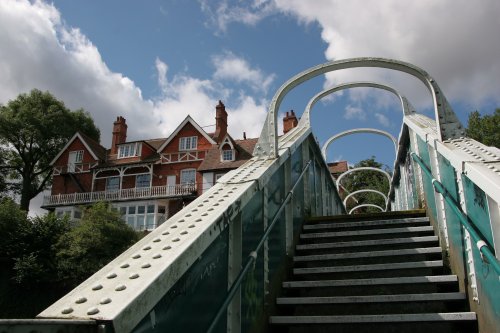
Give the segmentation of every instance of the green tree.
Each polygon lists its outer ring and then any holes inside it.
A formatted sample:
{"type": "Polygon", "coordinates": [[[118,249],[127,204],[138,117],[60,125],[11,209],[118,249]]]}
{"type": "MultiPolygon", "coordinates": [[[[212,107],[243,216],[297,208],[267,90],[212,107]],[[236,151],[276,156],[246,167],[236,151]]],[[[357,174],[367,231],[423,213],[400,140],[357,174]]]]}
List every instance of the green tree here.
{"type": "Polygon", "coordinates": [[[497,108],[494,113],[495,114],[481,116],[478,111],[473,112],[469,114],[468,123],[468,127],[466,131],[467,136],[476,140],[488,146],[492,146],[500,148],[500,108],[497,108]]]}
{"type": "Polygon", "coordinates": [[[58,255],[59,269],[63,279],[71,281],[73,283],[79,283],[101,268],[133,244],[138,240],[139,235],[121,219],[119,213],[110,209],[106,203],[98,203],[85,210],[79,225],[72,229],[60,239],[58,246],[59,248],[58,255]]]}
{"type": "Polygon", "coordinates": [[[29,223],[25,212],[19,209],[19,205],[15,203],[12,199],[6,197],[0,200],[0,258],[6,260],[10,260],[15,257],[19,256],[22,252],[22,246],[19,241],[21,235],[25,229],[29,227],[29,223]]]}
{"type": "MultiPolygon", "coordinates": [[[[363,189],[371,189],[379,191],[387,195],[390,185],[386,176],[379,172],[368,170],[364,171],[354,172],[342,179],[342,184],[347,191],[352,192],[363,189]]],[[[347,209],[348,211],[358,205],[363,204],[374,204],[384,208],[386,204],[382,196],[375,193],[368,192],[355,195],[356,201],[350,200],[347,204],[347,209]]],[[[360,161],[353,166],[356,167],[372,167],[384,170],[390,174],[390,169],[381,163],[376,161],[374,155],[371,158],[360,161]]],[[[370,207],[363,207],[355,211],[356,213],[367,212],[378,212],[378,209],[370,207]]]]}
{"type": "Polygon", "coordinates": [[[0,173],[19,182],[12,189],[20,195],[20,208],[28,212],[30,200],[45,189],[52,176],[51,161],[64,146],[77,130],[99,142],[100,133],[89,114],[80,109],[75,111],[70,111],[64,104],[48,92],[44,92],[34,89],[28,94],[21,94],[14,100],[9,101],[6,106],[0,106],[0,144],[4,149],[0,173]]]}

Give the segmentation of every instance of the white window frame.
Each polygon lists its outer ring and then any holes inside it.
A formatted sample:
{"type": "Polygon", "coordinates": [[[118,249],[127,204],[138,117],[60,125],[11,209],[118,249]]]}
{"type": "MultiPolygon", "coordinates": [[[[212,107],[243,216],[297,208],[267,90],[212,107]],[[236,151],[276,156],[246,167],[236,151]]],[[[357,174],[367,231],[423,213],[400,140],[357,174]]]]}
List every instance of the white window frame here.
{"type": "Polygon", "coordinates": [[[119,145],[118,150],[117,158],[121,159],[122,158],[126,158],[138,156],[141,156],[142,144],[141,142],[134,142],[136,143],[131,143],[119,145]]]}
{"type": "Polygon", "coordinates": [[[197,141],[198,137],[196,136],[192,136],[188,137],[180,137],[179,142],[179,151],[183,151],[196,150],[197,148],[197,141]]]}
{"type": "Polygon", "coordinates": [[[221,152],[221,161],[224,162],[234,161],[235,159],[234,149],[222,149],[221,152]],[[231,154],[229,159],[225,158],[230,156],[226,154],[228,154],[229,153],[231,154]]]}
{"type": "Polygon", "coordinates": [[[190,169],[184,169],[180,171],[180,183],[181,185],[190,184],[196,184],[196,169],[192,168],[188,168],[190,169]],[[195,174],[194,175],[194,177],[193,182],[187,181],[186,182],[185,175],[187,172],[195,174]]]}

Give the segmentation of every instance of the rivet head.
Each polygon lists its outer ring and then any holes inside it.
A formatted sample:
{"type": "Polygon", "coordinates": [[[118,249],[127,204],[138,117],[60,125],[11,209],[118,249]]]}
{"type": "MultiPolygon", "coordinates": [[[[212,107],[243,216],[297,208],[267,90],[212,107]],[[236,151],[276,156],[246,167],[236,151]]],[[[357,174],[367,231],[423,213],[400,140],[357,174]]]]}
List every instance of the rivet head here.
{"type": "Polygon", "coordinates": [[[151,246],[147,246],[142,249],[145,251],[147,251],[151,249],[151,246]]]}
{"type": "Polygon", "coordinates": [[[111,303],[112,300],[109,298],[103,298],[100,302],[100,304],[107,304],[111,303]]]}
{"type": "Polygon", "coordinates": [[[176,238],[171,241],[176,242],[177,242],[181,239],[178,238],[176,238]]]}
{"type": "Polygon", "coordinates": [[[162,235],[167,235],[171,234],[167,231],[165,232],[163,232],[162,235]]]}
{"type": "Polygon", "coordinates": [[[192,224],[187,227],[189,228],[194,228],[195,226],[196,225],[192,224]]]}
{"type": "Polygon", "coordinates": [[[84,297],[80,297],[74,301],[76,302],[74,303],[80,304],[85,303],[87,300],[88,299],[84,297]]]}
{"type": "Polygon", "coordinates": [[[127,263],[123,263],[125,264],[120,265],[120,268],[124,269],[129,267],[130,265],[127,263]]]}
{"type": "Polygon", "coordinates": [[[152,257],[154,259],[158,259],[162,257],[161,254],[157,254],[152,257]]]}
{"type": "Polygon", "coordinates": [[[154,242],[159,242],[162,240],[159,238],[157,238],[152,241],[154,242]]]}
{"type": "Polygon", "coordinates": [[[104,287],[100,284],[96,284],[98,285],[94,285],[92,288],[92,290],[96,291],[101,289],[104,287]]]}
{"type": "Polygon", "coordinates": [[[162,248],[164,249],[162,250],[167,250],[171,249],[171,246],[166,246],[162,248]]]}
{"type": "Polygon", "coordinates": [[[177,227],[177,225],[173,225],[169,228],[174,229],[178,228],[177,227]]]}
{"type": "Polygon", "coordinates": [[[196,220],[194,221],[196,222],[201,222],[203,220],[200,218],[196,220]]]}
{"type": "Polygon", "coordinates": [[[188,232],[187,231],[183,231],[179,234],[184,235],[188,234],[188,232]]]}
{"type": "Polygon", "coordinates": [[[109,273],[106,277],[106,278],[111,279],[115,278],[116,276],[117,278],[117,274],[115,273],[109,273]]]}
{"type": "Polygon", "coordinates": [[[99,313],[99,309],[95,307],[91,307],[93,308],[89,308],[87,311],[87,315],[94,315],[98,313],[99,313]]]}
{"type": "Polygon", "coordinates": [[[130,275],[129,278],[130,279],[135,279],[139,277],[139,274],[135,273],[134,273],[130,275]]]}
{"type": "Polygon", "coordinates": [[[132,256],[133,259],[137,259],[141,257],[141,255],[140,254],[136,254],[132,256]]]}
{"type": "Polygon", "coordinates": [[[122,284],[123,285],[118,285],[115,289],[115,291],[122,291],[126,289],[126,286],[122,284]]]}
{"type": "Polygon", "coordinates": [[[141,268],[145,269],[150,267],[152,266],[148,263],[144,263],[146,264],[141,265],[141,268]]]}
{"type": "Polygon", "coordinates": [[[73,312],[73,308],[69,307],[65,308],[60,312],[63,314],[68,314],[73,312]]]}

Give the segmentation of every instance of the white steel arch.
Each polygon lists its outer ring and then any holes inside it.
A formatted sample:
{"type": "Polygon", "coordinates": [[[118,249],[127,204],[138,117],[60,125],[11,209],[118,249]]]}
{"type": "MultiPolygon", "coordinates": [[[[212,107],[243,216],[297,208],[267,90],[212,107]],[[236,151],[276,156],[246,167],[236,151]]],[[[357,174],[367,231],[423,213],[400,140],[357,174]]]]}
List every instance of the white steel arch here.
{"type": "Polygon", "coordinates": [[[322,148],[322,153],[323,157],[327,162],[327,150],[330,144],[334,141],[345,136],[353,134],[364,133],[370,133],[377,134],[388,137],[392,141],[394,145],[395,150],[395,154],[397,155],[398,147],[397,139],[392,135],[386,131],[370,128],[356,128],[358,129],[353,129],[342,132],[330,137],[325,143],[322,148]]]}
{"type": "Polygon", "coordinates": [[[441,141],[447,139],[451,139],[458,138],[465,135],[463,127],[453,111],[437,83],[427,72],[420,68],[408,63],[391,59],[363,57],[361,58],[353,58],[329,62],[312,67],[296,75],[283,84],[278,90],[274,96],[269,107],[269,111],[260,136],[254,150],[254,156],[269,158],[274,158],[278,157],[278,142],[277,111],[283,99],[289,91],[300,84],[322,74],[343,69],[366,67],[384,68],[404,72],[417,78],[425,85],[431,94],[433,102],[438,138],[441,141]]]}
{"type": "Polygon", "coordinates": [[[348,214],[350,214],[355,210],[359,208],[366,207],[372,207],[380,209],[380,211],[382,211],[383,213],[384,209],[383,208],[377,205],[371,204],[362,204],[360,205],[359,205],[351,209],[348,214]]]}
{"type": "Polygon", "coordinates": [[[343,202],[344,206],[346,206],[347,200],[351,197],[357,194],[370,192],[371,193],[375,193],[380,195],[384,198],[384,202],[387,204],[388,199],[386,195],[381,192],[377,190],[369,189],[360,189],[362,190],[358,190],[351,193],[345,197],[343,202]]]}
{"type": "Polygon", "coordinates": [[[320,99],[334,93],[342,90],[360,87],[368,87],[380,89],[388,91],[392,93],[397,96],[400,100],[402,106],[403,114],[408,115],[416,112],[414,108],[405,96],[401,95],[398,91],[391,87],[387,85],[381,84],[375,82],[365,81],[359,81],[357,82],[353,82],[341,84],[331,88],[324,90],[316,95],[311,99],[306,107],[304,112],[300,120],[299,125],[304,125],[308,124],[310,127],[310,114],[313,107],[320,99]]]}
{"type": "Polygon", "coordinates": [[[391,176],[385,171],[381,169],[373,167],[358,167],[349,170],[343,173],[338,177],[336,181],[336,185],[337,189],[339,189],[340,183],[343,178],[349,174],[354,172],[370,170],[370,171],[374,171],[379,172],[385,175],[387,178],[389,182],[390,185],[391,181],[391,176]]]}

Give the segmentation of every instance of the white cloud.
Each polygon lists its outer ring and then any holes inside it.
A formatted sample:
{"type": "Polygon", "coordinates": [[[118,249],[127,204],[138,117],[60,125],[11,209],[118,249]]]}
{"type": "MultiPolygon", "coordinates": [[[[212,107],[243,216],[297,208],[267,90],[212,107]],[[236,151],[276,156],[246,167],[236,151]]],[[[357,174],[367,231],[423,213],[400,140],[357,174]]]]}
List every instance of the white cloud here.
{"type": "Polygon", "coordinates": [[[200,0],[201,8],[203,12],[207,15],[209,25],[216,27],[217,32],[226,32],[228,25],[235,22],[254,26],[263,19],[277,12],[273,1],[265,0],[255,0],[252,2],[246,2],[244,6],[241,1],[236,2],[229,0],[216,1],[204,0],[200,0]]]}
{"type": "Polygon", "coordinates": [[[159,86],[164,92],[167,87],[167,77],[168,65],[162,61],[157,57],[155,61],[155,65],[157,72],[157,77],[158,77],[157,81],[159,86]]]}
{"type": "Polygon", "coordinates": [[[216,69],[214,76],[215,79],[222,79],[234,81],[240,83],[247,83],[253,90],[266,92],[276,76],[272,74],[267,76],[259,69],[253,69],[245,59],[236,56],[230,52],[226,52],[224,53],[213,57],[212,61],[216,69]]]}
{"type": "Polygon", "coordinates": [[[390,127],[391,125],[391,123],[388,117],[383,114],[379,113],[375,113],[374,115],[376,119],[382,126],[386,127],[390,127]]]}
{"type": "MultiPolygon", "coordinates": [[[[479,103],[492,99],[499,103],[500,70],[498,34],[500,30],[500,2],[493,0],[487,0],[477,3],[465,0],[447,0],[437,1],[429,0],[402,2],[397,0],[367,1],[356,0],[350,1],[328,0],[309,2],[294,0],[276,0],[277,7],[286,12],[295,14],[300,20],[308,22],[316,21],[322,26],[322,38],[329,44],[324,56],[330,60],[366,56],[385,57],[403,60],[422,67],[434,77],[450,100],[479,103]]],[[[386,81],[394,80],[404,93],[412,97],[416,106],[429,103],[429,98],[422,102],[425,96],[421,87],[415,95],[411,93],[415,84],[409,83],[400,76],[388,77],[387,71],[370,71],[375,79],[386,81]]],[[[363,76],[361,71],[345,71],[334,76],[328,76],[329,83],[351,81],[363,76]]]]}
{"type": "Polygon", "coordinates": [[[353,119],[362,120],[366,120],[366,113],[363,109],[359,107],[355,107],[351,105],[347,105],[344,112],[344,118],[349,120],[353,119]]]}

